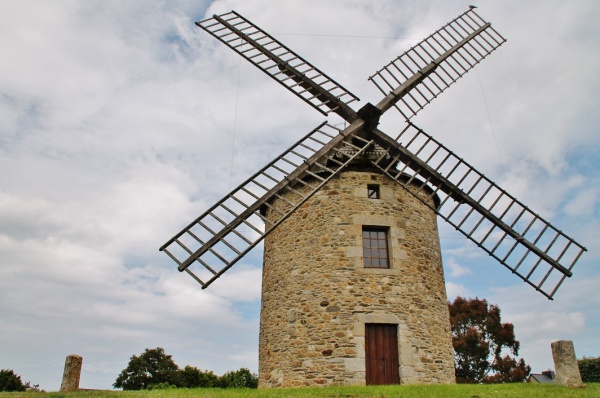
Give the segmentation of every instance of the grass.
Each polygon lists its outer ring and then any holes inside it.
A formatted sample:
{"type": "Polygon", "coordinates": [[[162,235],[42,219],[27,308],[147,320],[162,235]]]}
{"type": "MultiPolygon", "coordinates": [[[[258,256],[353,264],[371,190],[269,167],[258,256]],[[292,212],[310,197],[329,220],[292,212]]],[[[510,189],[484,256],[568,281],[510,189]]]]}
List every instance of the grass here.
{"type": "Polygon", "coordinates": [[[301,388],[271,389],[266,390],[244,389],[178,389],[143,391],[120,391],[86,390],[70,393],[51,392],[47,393],[34,392],[16,393],[0,393],[0,398],[126,398],[254,398],[287,397],[310,398],[316,397],[337,398],[390,398],[394,397],[413,398],[493,398],[516,397],[541,398],[600,397],[600,383],[588,383],[586,388],[578,389],[570,389],[553,385],[521,383],[517,384],[485,385],[434,385],[390,386],[301,388]]]}

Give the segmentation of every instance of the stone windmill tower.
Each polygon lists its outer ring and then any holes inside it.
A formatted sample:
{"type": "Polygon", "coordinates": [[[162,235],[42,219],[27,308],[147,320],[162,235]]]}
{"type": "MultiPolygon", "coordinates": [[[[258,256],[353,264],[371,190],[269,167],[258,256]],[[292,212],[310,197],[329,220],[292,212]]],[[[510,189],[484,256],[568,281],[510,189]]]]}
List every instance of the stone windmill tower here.
{"type": "Polygon", "coordinates": [[[585,248],[562,233],[433,138],[410,122],[410,118],[505,41],[472,7],[369,77],[385,96],[376,106],[368,103],[355,112],[349,105],[358,98],[284,45],[234,11],[196,23],[323,114],[334,112],[350,123],[343,131],[324,122],[206,211],[160,248],[205,289],[264,239],[264,258],[259,359],[259,382],[261,387],[312,385],[443,383],[454,383],[453,355],[436,216],[441,217],[525,282],[551,299],[585,248]],[[393,106],[407,119],[395,139],[377,129],[379,118],[393,106]]]}

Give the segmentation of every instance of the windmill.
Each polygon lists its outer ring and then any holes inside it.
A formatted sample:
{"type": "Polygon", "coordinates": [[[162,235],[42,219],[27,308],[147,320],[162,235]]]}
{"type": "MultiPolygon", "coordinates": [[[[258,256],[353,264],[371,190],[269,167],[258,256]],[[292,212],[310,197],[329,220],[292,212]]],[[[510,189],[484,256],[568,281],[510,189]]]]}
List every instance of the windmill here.
{"type": "Polygon", "coordinates": [[[335,112],[349,124],[343,130],[324,122],[202,214],[160,248],[205,289],[265,238],[259,362],[261,387],[336,384],[447,383],[454,381],[451,343],[436,216],[443,219],[523,281],[551,300],[585,248],[543,219],[434,138],[412,123],[410,119],[506,40],[471,7],[368,78],[384,95],[376,105],[368,103],[356,111],[350,105],[359,98],[234,10],[196,23],[202,28],[324,115],[335,112]],[[407,121],[394,138],[377,129],[380,117],[393,106],[407,121]]]}

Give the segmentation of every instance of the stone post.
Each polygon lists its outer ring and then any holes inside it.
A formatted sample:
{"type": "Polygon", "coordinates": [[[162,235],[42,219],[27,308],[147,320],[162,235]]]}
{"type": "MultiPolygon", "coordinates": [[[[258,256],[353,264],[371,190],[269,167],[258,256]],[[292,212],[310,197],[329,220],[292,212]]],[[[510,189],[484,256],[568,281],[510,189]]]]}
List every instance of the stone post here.
{"type": "Polygon", "coordinates": [[[561,386],[573,388],[577,388],[584,387],[580,374],[575,354],[573,342],[569,340],[559,340],[551,343],[552,352],[556,373],[555,384],[561,386]]]}
{"type": "Polygon", "coordinates": [[[61,385],[60,392],[65,392],[76,391],[79,389],[79,385],[81,372],[83,358],[81,356],[72,354],[66,357],[65,366],[61,385]]]}

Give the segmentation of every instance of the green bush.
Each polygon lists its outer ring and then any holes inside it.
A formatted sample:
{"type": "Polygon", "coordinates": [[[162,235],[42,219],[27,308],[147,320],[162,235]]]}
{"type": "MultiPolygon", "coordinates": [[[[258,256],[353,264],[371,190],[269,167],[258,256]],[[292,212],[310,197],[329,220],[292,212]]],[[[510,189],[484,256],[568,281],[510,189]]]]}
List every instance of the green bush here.
{"type": "Polygon", "coordinates": [[[154,384],[150,384],[147,389],[150,390],[158,390],[173,389],[177,389],[178,387],[167,382],[163,382],[163,383],[154,384]]]}
{"type": "Polygon", "coordinates": [[[183,387],[192,388],[209,388],[218,386],[219,377],[211,371],[204,372],[195,367],[187,365],[184,369],[180,370],[180,380],[183,387]]]}
{"type": "Polygon", "coordinates": [[[17,391],[25,391],[26,385],[22,383],[20,375],[15,374],[13,370],[7,369],[2,369],[0,372],[0,391],[12,392],[17,391]]]}
{"type": "Polygon", "coordinates": [[[584,355],[584,359],[578,360],[578,365],[581,376],[583,382],[600,382],[600,357],[585,357],[584,355]]]}
{"type": "Polygon", "coordinates": [[[256,374],[251,373],[249,369],[245,368],[242,368],[236,371],[230,371],[226,373],[220,377],[218,382],[218,386],[222,388],[258,388],[258,378],[256,374]]]}

